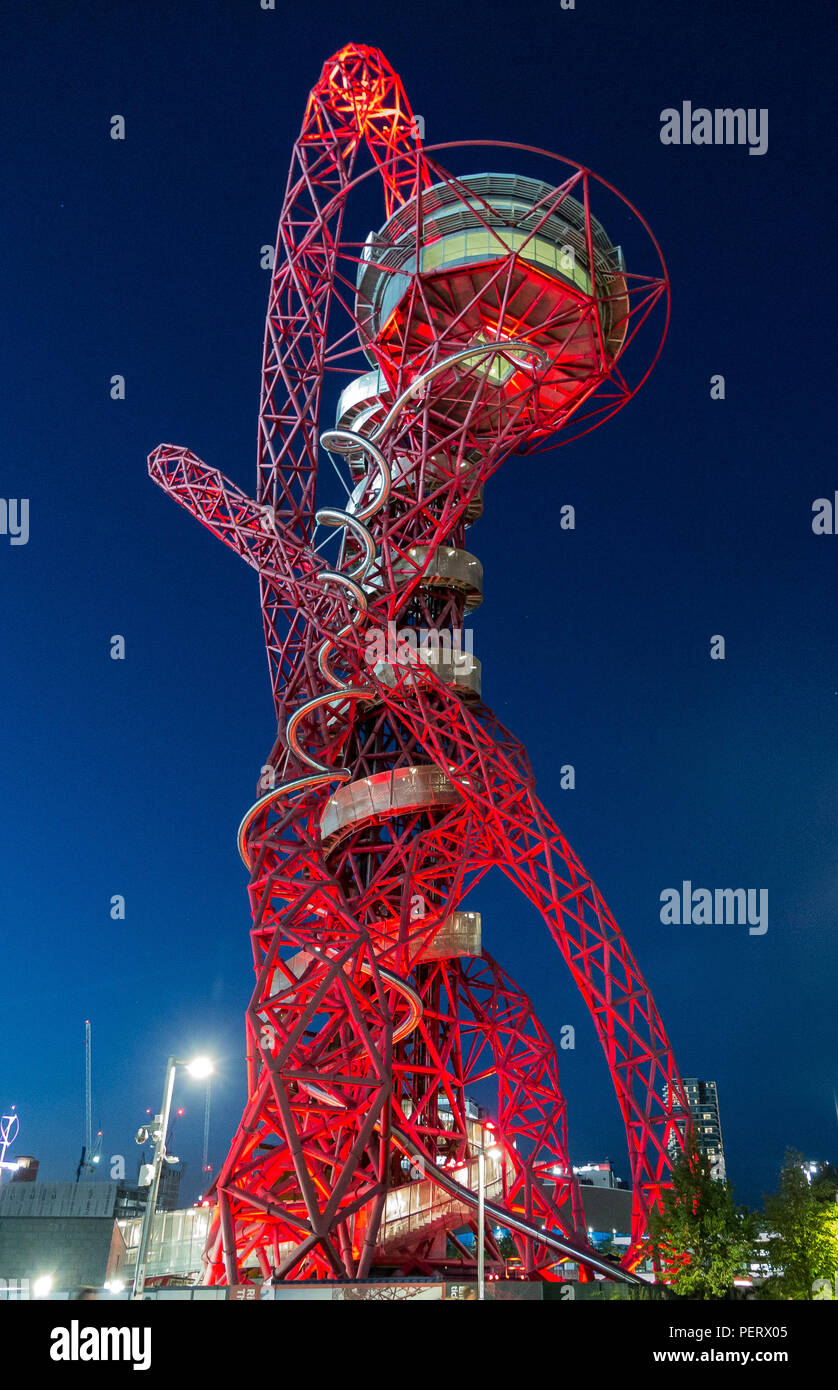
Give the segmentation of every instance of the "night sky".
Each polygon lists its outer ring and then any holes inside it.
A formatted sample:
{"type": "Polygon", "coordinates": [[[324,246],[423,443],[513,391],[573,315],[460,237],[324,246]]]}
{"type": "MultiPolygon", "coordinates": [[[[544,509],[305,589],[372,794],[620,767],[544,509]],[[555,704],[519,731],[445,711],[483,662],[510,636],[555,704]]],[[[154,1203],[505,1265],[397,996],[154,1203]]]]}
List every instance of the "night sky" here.
{"type": "MultiPolygon", "coordinates": [[[[28,545],[0,535],[3,728],[0,792],[3,1034],[0,1105],[20,1110],[18,1152],[39,1156],[44,1179],[72,1178],[82,1142],[84,1019],[93,1020],[95,1113],[106,1151],[136,1164],[135,1128],[158,1101],[167,1054],[216,1056],[210,1159],[217,1170],[242,1109],[244,1011],[251,991],[246,878],[233,839],[275,735],[254,575],[149,482],[144,458],[162,440],[186,445],[252,493],[262,333],[268,283],[259,248],[273,242],[290,156],[309,90],[327,57],[349,40],[381,47],[400,74],[430,142],[483,137],[541,145],[585,163],[622,190],[650,221],[670,266],[674,318],[661,362],[636,400],[600,431],[564,449],[508,460],[486,490],[486,512],[467,542],[485,565],[485,600],[473,623],[486,700],[527,743],[542,795],[596,880],[641,962],[684,1074],[717,1081],[729,1173],[739,1197],[755,1204],[772,1185],[786,1145],[835,1161],[838,765],[835,594],[838,536],[812,534],[812,502],[838,490],[830,368],[833,232],[825,189],[834,118],[814,74],[827,42],[822,5],[727,1],[627,5],[608,0],[457,7],[448,0],[260,8],[259,2],[9,5],[4,16],[5,271],[3,496],[31,499],[28,545]],[[738,926],[662,926],[659,895],[687,878],[696,886],[767,889],[770,921],[765,936],[738,926]],[[769,148],[663,146],[660,112],[687,99],[695,106],[768,108],[769,148]],[[576,506],[576,531],[558,529],[559,507],[576,506]],[[575,765],[576,790],[560,789],[559,766],[575,765]],[[725,375],[726,400],[710,400],[710,376],[725,375]],[[126,660],[109,659],[111,635],[125,636],[126,660]],[[725,635],[726,660],[709,659],[712,635],[725,635]],[[110,920],[112,895],[125,895],[125,921],[110,920]],[[125,376],[126,400],[110,400],[110,378],[125,376]],[[109,138],[114,113],[126,117],[125,141],[109,138]]],[[[550,1032],[575,1024],[577,1050],[560,1054],[574,1162],[611,1158],[626,1175],[625,1139],[604,1061],[583,1005],[538,915],[496,872],[468,902],[483,911],[485,945],[525,988],[550,1032]]],[[[187,1161],[186,1199],[199,1193],[203,1087],[183,1079],[175,1147],[187,1161]]]]}

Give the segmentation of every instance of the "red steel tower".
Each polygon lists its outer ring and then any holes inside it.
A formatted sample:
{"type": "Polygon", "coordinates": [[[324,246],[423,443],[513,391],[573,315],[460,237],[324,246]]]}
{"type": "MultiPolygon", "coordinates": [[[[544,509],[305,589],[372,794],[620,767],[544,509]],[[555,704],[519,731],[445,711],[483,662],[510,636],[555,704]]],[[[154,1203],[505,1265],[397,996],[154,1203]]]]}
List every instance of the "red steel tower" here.
{"type": "Polygon", "coordinates": [[[539,799],[525,749],[480,700],[480,665],[462,635],[464,620],[482,601],[482,566],[466,545],[466,530],[481,514],[484,483],[506,457],[587,432],[625,405],[651,370],[666,329],[669,287],[657,243],[636,210],[582,166],[522,146],[481,144],[479,162],[541,161],[545,178],[502,173],[454,174],[436,156],[462,160],[462,145],[424,148],[399,78],[377,50],[350,44],[328,61],[308,100],[280,218],[264,340],[256,500],[184,448],[161,445],[148,460],[152,478],[258,572],[278,734],[238,840],[249,875],[256,985],[247,1015],[247,1104],[216,1185],[217,1205],[205,1256],[207,1282],[237,1282],[252,1277],[365,1279],[373,1266],[424,1273],[468,1266],[475,1254],[455,1233],[475,1219],[478,1153],[484,1151],[486,1210],[516,1241],[525,1273],[551,1278],[562,1256],[613,1273],[588,1245],[580,1193],[567,1152],[566,1120],[555,1049],[521,990],[481,947],[481,916],[460,906],[477,881],[497,865],[538,909],[582,994],[600,1037],[626,1128],[633,1192],[633,1240],[622,1274],[631,1277],[648,1212],[669,1176],[670,1150],[682,1142],[687,1108],[666,1033],[635,959],[596,887],[539,799]],[[611,203],[643,243],[631,264],[591,210],[591,197],[611,203]],[[383,226],[363,239],[358,223],[383,191],[383,226]],[[346,490],[337,506],[329,490],[328,457],[346,490]],[[320,419],[338,398],[334,426],[320,419]]]}

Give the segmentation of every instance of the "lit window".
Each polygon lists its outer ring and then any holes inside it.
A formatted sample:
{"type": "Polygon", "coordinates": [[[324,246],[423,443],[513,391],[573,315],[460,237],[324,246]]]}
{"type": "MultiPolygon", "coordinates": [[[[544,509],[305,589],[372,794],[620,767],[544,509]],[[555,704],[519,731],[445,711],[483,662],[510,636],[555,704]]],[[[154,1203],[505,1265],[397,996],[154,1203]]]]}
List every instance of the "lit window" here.
{"type": "Polygon", "coordinates": [[[521,247],[526,239],[526,234],[522,232],[504,229],[498,231],[497,234],[505,246],[512,251],[518,251],[521,247]]]}
{"type": "Polygon", "coordinates": [[[536,262],[546,265],[553,269],[556,269],[556,248],[550,243],[541,238],[536,237],[531,245],[533,246],[533,258],[536,262]]]}
{"type": "MultiPolygon", "coordinates": [[[[517,369],[514,362],[503,357],[499,354],[492,356],[482,354],[473,358],[465,358],[463,363],[479,373],[488,377],[489,381],[496,385],[503,385],[517,369]]],[[[489,343],[495,341],[484,333],[479,333],[475,339],[475,343],[489,343]]],[[[501,338],[498,345],[502,345],[505,340],[501,338]]]]}
{"type": "Polygon", "coordinates": [[[477,231],[469,232],[466,237],[466,254],[469,256],[485,256],[489,254],[489,234],[484,228],[477,231]]]}

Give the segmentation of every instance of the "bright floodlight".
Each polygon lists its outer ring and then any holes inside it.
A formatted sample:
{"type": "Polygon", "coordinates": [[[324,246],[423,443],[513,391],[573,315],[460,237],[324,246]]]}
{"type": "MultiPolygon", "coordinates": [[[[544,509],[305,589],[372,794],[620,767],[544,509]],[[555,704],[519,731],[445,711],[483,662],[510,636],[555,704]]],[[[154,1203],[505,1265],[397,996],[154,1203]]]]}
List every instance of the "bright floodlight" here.
{"type": "Polygon", "coordinates": [[[213,1072],[214,1068],[211,1059],[204,1057],[199,1057],[187,1064],[187,1070],[194,1079],[204,1079],[210,1076],[213,1072]]]}
{"type": "Polygon", "coordinates": [[[38,1278],[34,1281],[32,1289],[33,1293],[36,1298],[43,1298],[47,1297],[51,1290],[53,1285],[53,1278],[49,1275],[45,1275],[38,1278]]]}

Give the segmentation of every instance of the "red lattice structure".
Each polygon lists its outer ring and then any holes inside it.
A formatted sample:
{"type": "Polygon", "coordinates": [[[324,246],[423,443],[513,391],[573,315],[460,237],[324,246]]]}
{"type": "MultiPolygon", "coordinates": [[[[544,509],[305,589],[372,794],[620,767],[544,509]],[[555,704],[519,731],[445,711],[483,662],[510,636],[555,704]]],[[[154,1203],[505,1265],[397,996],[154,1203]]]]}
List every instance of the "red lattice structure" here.
{"type": "MultiPolygon", "coordinates": [[[[683,1144],[686,1105],[666,1033],[635,959],[594,883],[537,797],[526,750],[480,701],[480,667],[462,636],[465,617],[481,602],[482,566],[465,545],[466,529],[481,514],[483,485],[507,455],[581,436],[621,409],[647,377],[666,331],[669,286],[658,247],[640,214],[582,166],[523,146],[481,144],[478,154],[539,160],[549,176],[451,173],[437,156],[462,158],[462,146],[424,148],[399,79],[379,52],[351,44],[329,60],[309,98],[280,218],[265,335],[255,501],[186,449],[164,444],[148,460],[152,478],[258,572],[278,733],[238,844],[249,871],[255,988],[247,1016],[247,1104],[216,1185],[217,1205],[205,1256],[207,1282],[317,1278],[363,1281],[374,1267],[424,1275],[473,1267],[475,1250],[456,1233],[474,1223],[476,1154],[486,1151],[488,1222],[513,1234],[525,1274],[553,1279],[565,1257],[614,1275],[587,1242],[580,1192],[570,1163],[556,1052],[525,995],[481,947],[479,915],[460,905],[490,868],[500,867],[539,911],[592,1015],[625,1123],[633,1189],[633,1241],[619,1277],[631,1278],[649,1211],[668,1179],[671,1151],[683,1144]],[[630,267],[591,210],[592,194],[610,200],[643,238],[644,269],[630,267]],[[362,241],[343,229],[383,191],[384,224],[362,241]],[[329,494],[328,456],[345,490],[337,505],[329,494]],[[339,385],[336,423],[323,424],[339,385]]],[[[501,1258],[490,1230],[486,1254],[501,1258]]]]}

